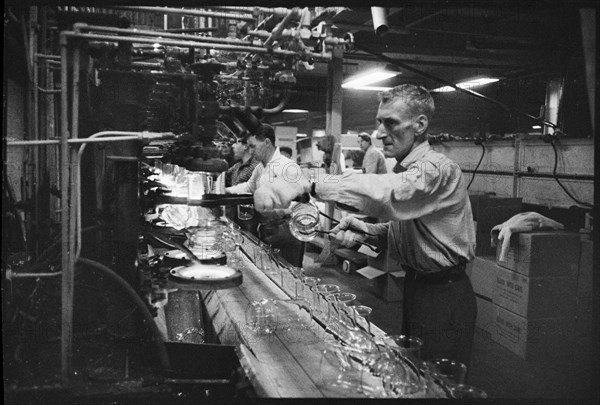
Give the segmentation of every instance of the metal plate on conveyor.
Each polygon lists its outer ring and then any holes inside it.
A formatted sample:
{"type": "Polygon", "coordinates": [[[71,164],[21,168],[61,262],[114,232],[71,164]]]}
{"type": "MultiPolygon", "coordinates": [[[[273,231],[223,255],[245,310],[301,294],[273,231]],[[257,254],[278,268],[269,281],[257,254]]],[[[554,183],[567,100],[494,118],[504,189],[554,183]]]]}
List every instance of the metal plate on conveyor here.
{"type": "Polygon", "coordinates": [[[242,273],[228,266],[209,264],[199,264],[190,266],[179,266],[170,270],[170,275],[173,282],[184,284],[189,287],[201,289],[223,289],[237,286],[242,283],[242,273]]]}

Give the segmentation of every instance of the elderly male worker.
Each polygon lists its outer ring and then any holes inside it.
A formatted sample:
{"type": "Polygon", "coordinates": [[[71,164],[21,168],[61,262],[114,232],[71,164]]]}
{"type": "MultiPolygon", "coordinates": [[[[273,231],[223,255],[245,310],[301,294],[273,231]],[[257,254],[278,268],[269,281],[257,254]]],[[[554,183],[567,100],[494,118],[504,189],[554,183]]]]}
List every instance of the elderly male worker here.
{"type": "Polygon", "coordinates": [[[373,146],[371,138],[369,134],[365,132],[358,134],[358,141],[360,149],[365,153],[363,160],[362,167],[364,173],[369,173],[382,174],[387,173],[387,171],[384,154],[373,146]]]}
{"type": "MultiPolygon", "coordinates": [[[[255,168],[248,181],[226,188],[226,193],[239,194],[246,194],[253,193],[259,188],[277,181],[290,182],[299,181],[302,175],[301,168],[294,162],[281,154],[275,144],[275,136],[273,126],[262,124],[255,133],[249,137],[248,143],[252,156],[260,163],[255,168]]],[[[301,267],[304,253],[304,243],[294,238],[290,233],[288,224],[290,210],[286,208],[287,209],[276,209],[260,214],[258,229],[259,238],[273,247],[280,249],[281,256],[293,266],[301,267]]]]}
{"type": "Polygon", "coordinates": [[[268,210],[274,207],[286,207],[292,199],[307,191],[323,200],[334,201],[352,206],[369,215],[390,221],[386,223],[367,224],[354,218],[345,219],[330,232],[347,244],[364,237],[352,232],[349,228],[375,233],[398,255],[403,269],[407,272],[403,302],[403,329],[405,333],[423,338],[424,344],[421,353],[423,359],[445,357],[469,364],[476,312],[475,296],[469,279],[465,274],[465,264],[474,257],[475,235],[471,208],[463,175],[458,166],[444,155],[433,150],[427,142],[427,130],[434,111],[434,101],[426,88],[410,84],[403,84],[379,95],[378,124],[378,138],[383,140],[385,157],[396,157],[397,163],[392,173],[377,175],[346,172],[339,176],[330,176],[313,182],[303,179],[297,182],[278,181],[261,187],[254,195],[255,205],[259,210],[268,210]]]}

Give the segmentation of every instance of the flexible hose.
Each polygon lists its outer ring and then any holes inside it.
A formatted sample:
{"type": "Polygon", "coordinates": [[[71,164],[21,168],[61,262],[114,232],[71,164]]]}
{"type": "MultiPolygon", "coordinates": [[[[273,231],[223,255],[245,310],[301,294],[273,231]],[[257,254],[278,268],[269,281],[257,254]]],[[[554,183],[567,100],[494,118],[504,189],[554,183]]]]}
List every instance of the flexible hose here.
{"type": "Polygon", "coordinates": [[[485,147],[483,143],[481,143],[482,151],[482,153],[478,163],[473,171],[471,179],[467,187],[467,189],[468,191],[470,187],[473,182],[474,179],[478,169],[481,163],[486,152],[486,151],[485,147]]]}
{"type": "Polygon", "coordinates": [[[141,311],[142,314],[148,323],[153,334],[161,365],[166,370],[170,369],[170,363],[167,351],[161,334],[156,324],[152,315],[144,302],[133,288],[129,284],[129,283],[110,268],[96,261],[84,258],[77,258],[77,264],[87,265],[99,270],[108,275],[112,279],[122,286],[141,311]]]}

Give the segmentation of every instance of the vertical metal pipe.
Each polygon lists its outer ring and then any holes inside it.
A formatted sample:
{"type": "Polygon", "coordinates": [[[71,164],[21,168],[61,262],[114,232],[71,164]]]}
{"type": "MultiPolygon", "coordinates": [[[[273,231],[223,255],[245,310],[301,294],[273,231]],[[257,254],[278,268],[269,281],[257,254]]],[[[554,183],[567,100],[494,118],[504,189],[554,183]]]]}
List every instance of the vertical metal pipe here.
{"type": "Polygon", "coordinates": [[[63,385],[69,385],[72,366],[72,301],[69,306],[73,294],[73,269],[71,265],[72,261],[70,257],[68,236],[69,228],[69,151],[68,140],[69,136],[68,125],[68,44],[66,34],[60,33],[61,59],[61,142],[60,146],[61,186],[61,262],[62,269],[61,286],[61,378],[63,385]]]}
{"type": "MultiPolygon", "coordinates": [[[[69,247],[71,254],[72,265],[74,270],[74,265],[77,258],[75,253],[79,247],[74,246],[79,239],[75,236],[79,234],[80,226],[77,216],[79,195],[80,191],[79,183],[80,177],[79,161],[77,151],[73,148],[70,152],[72,187],[71,187],[69,219],[69,247]]],[[[79,108],[80,73],[81,41],[73,41],[73,46],[72,50],[73,58],[72,86],[71,111],[71,139],[78,138],[79,108]]]]}
{"type": "MultiPolygon", "coordinates": [[[[31,60],[33,72],[32,99],[32,116],[31,120],[32,126],[32,138],[36,140],[40,139],[39,122],[39,94],[38,90],[39,84],[39,66],[38,61],[35,55],[37,52],[37,46],[34,36],[35,30],[30,31],[31,60]]],[[[41,223],[44,219],[41,214],[40,209],[40,186],[42,182],[41,177],[43,164],[41,158],[41,152],[38,148],[34,148],[33,155],[34,170],[32,174],[33,204],[33,216],[35,219],[35,223],[41,223]]],[[[40,235],[38,234],[33,238],[36,257],[39,252],[40,242],[40,235]]]]}

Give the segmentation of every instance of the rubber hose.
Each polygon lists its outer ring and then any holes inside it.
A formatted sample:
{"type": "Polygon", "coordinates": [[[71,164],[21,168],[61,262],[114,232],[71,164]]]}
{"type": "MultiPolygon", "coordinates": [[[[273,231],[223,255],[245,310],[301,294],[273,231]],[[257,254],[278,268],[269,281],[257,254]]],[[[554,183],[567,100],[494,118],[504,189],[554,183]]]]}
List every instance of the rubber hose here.
{"type": "Polygon", "coordinates": [[[161,365],[162,365],[165,370],[170,370],[170,362],[164,342],[152,315],[144,302],[137,293],[129,284],[129,283],[110,268],[96,261],[84,258],[78,258],[77,263],[90,266],[102,271],[123,287],[130,297],[139,308],[141,311],[143,316],[148,322],[153,333],[161,365]]]}

